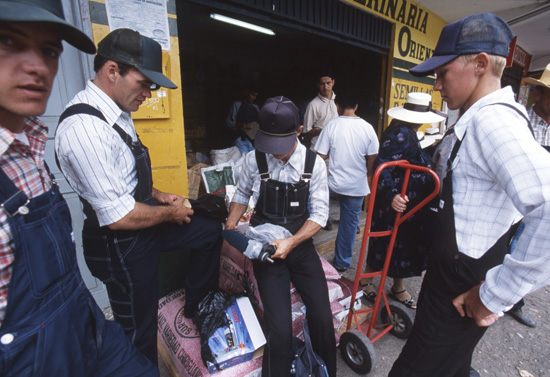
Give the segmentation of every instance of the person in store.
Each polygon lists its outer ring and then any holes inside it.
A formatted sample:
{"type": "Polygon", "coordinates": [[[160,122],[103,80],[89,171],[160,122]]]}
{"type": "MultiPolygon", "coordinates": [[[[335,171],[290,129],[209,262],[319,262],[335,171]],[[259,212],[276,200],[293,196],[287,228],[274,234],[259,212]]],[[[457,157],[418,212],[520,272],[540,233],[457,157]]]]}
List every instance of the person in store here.
{"type": "Polygon", "coordinates": [[[61,116],[55,139],[55,149],[62,172],[83,203],[86,218],[82,234],[86,262],[93,275],[105,283],[115,319],[122,324],[128,337],[152,362],[157,363],[157,318],[160,252],[174,250],[191,250],[190,265],[186,279],[184,317],[193,318],[198,304],[210,289],[217,288],[219,280],[219,260],[222,242],[220,222],[193,214],[193,210],[186,206],[185,197],[160,191],[153,186],[151,163],[148,150],[139,140],[131,115],[158,87],[177,88],[162,72],[162,47],[155,41],[132,30],[123,28],[112,31],[98,44],[98,52],[94,60],[95,78],[87,83],[86,88],[75,96],[61,116]]]}
{"type": "Polygon", "coordinates": [[[243,98],[239,100],[233,102],[228,112],[226,119],[225,124],[228,129],[236,129],[234,128],[248,129],[251,122],[243,122],[236,118],[238,114],[242,104],[247,104],[252,105],[259,112],[259,106],[255,102],[258,96],[258,91],[251,87],[246,87],[243,92],[243,98]]]}
{"type": "Polygon", "coordinates": [[[243,156],[249,152],[254,150],[254,139],[257,132],[258,126],[257,122],[259,110],[255,104],[247,103],[242,103],[237,113],[236,119],[237,123],[236,132],[236,138],[233,145],[237,147],[243,156]]]}
{"type": "Polygon", "coordinates": [[[318,92],[316,96],[307,105],[304,117],[304,132],[301,138],[304,144],[314,150],[319,135],[327,122],[338,117],[338,113],[335,101],[336,95],[333,90],[335,80],[330,72],[323,72],[317,77],[316,85],[318,92]]]}
{"type": "Polygon", "coordinates": [[[340,205],[340,217],[338,231],[335,243],[333,266],[341,273],[346,271],[351,265],[353,249],[355,242],[356,231],[364,197],[370,193],[368,181],[368,176],[372,176],[373,170],[373,164],[378,153],[379,144],[377,136],[372,126],[356,115],[358,103],[355,93],[348,91],[340,94],[335,100],[339,117],[329,121],[322,130],[316,145],[317,152],[324,159],[329,161],[328,183],[331,194],[337,197],[340,205]]]}
{"type": "Polygon", "coordinates": [[[293,235],[288,238],[275,240],[270,244],[276,247],[276,252],[271,257],[275,263],[263,263],[257,260],[253,261],[254,273],[264,308],[264,321],[267,343],[264,351],[262,376],[288,376],[290,371],[292,335],[292,317],[290,287],[291,282],[304,302],[313,348],[325,362],[329,376],[336,377],[336,347],[327,284],[319,257],[313,244],[312,237],[324,226],[328,216],[328,199],[329,193],[326,175],[326,167],[322,159],[298,141],[298,137],[303,128],[300,124],[298,108],[288,99],[282,96],[268,99],[259,112],[259,127],[255,141],[256,151],[246,155],[235,193],[232,200],[226,226],[227,230],[237,229],[238,222],[247,208],[251,196],[257,205],[249,224],[256,226],[267,223],[283,226],[293,235]]]}
{"type": "Polygon", "coordinates": [[[451,110],[461,109],[462,115],[443,139],[435,153],[434,170],[443,172],[433,244],[429,254],[429,264],[419,296],[418,308],[411,334],[388,376],[457,376],[480,375],[471,368],[473,351],[488,327],[525,295],[550,283],[550,171],[550,156],[536,141],[529,130],[527,113],[524,107],[516,103],[511,87],[501,88],[501,79],[513,34],[507,23],[500,17],[490,13],[470,15],[443,28],[432,57],[409,70],[412,74],[422,76],[436,72],[435,88],[451,110]],[[513,252],[509,254],[510,241],[522,216],[525,223],[525,229],[513,252]]]}
{"type": "Polygon", "coordinates": [[[0,376],[26,376],[31,374],[62,377],[85,376],[159,376],[157,368],[131,344],[119,324],[107,320],[83,282],[78,266],[69,209],[44,160],[48,129],[37,117],[45,112],[63,49],[62,40],[86,53],[95,53],[95,45],[84,33],[65,21],[62,0],[0,0],[0,201],[2,205],[0,218],[0,376]]]}
{"type": "MultiPolygon", "coordinates": [[[[406,104],[388,110],[388,115],[393,119],[381,137],[379,153],[374,163],[374,170],[387,161],[405,160],[414,165],[430,167],[431,158],[421,147],[417,134],[418,129],[424,124],[442,122],[445,117],[431,110],[431,94],[412,92],[408,94],[406,104]]],[[[399,227],[387,276],[393,277],[393,285],[390,289],[390,296],[412,309],[416,309],[417,302],[405,288],[405,278],[420,276],[427,267],[427,255],[430,244],[430,233],[427,208],[423,208],[402,224],[399,227]]],[[[406,195],[402,198],[401,191],[405,173],[404,169],[397,167],[389,167],[382,171],[378,184],[371,225],[371,231],[387,231],[393,228],[397,211],[401,213],[415,206],[432,193],[435,186],[431,175],[425,172],[411,170],[406,195]]],[[[369,241],[366,272],[382,271],[385,262],[390,240],[389,237],[373,237],[369,241]]],[[[368,300],[373,302],[376,297],[373,278],[361,280],[361,285],[368,300]]]]}

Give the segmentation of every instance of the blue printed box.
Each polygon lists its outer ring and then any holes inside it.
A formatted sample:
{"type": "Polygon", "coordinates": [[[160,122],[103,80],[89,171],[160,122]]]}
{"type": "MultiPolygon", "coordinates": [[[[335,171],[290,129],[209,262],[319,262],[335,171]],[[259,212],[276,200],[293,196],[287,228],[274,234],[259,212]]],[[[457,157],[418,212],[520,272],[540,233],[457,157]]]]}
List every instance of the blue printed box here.
{"type": "MultiPolygon", "coordinates": [[[[219,366],[219,371],[238,364],[252,359],[256,350],[262,347],[267,342],[256,316],[249,299],[246,297],[242,297],[235,300],[229,308],[225,311],[226,322],[225,326],[218,328],[209,340],[209,346],[219,366]]],[[[218,371],[215,364],[208,362],[208,368],[210,373],[214,373],[218,371]]]]}

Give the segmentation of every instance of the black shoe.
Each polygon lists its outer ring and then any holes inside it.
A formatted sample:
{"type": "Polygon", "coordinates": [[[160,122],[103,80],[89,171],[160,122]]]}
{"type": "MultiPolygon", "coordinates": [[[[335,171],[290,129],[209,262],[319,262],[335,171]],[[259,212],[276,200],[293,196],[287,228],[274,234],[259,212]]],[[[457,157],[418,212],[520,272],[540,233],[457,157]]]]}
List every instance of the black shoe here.
{"type": "Polygon", "coordinates": [[[329,231],[331,231],[333,228],[332,223],[330,219],[331,218],[327,219],[327,222],[324,228],[322,229],[329,231]]]}
{"type": "Polygon", "coordinates": [[[531,318],[528,314],[524,313],[522,309],[521,308],[517,310],[512,310],[505,312],[515,318],[518,322],[522,324],[531,328],[535,328],[536,324],[531,318]]]}
{"type": "Polygon", "coordinates": [[[470,367],[470,370],[469,377],[480,377],[480,375],[474,368],[470,367]]]}
{"type": "Polygon", "coordinates": [[[336,270],[340,273],[344,273],[349,269],[345,268],[339,268],[335,267],[336,270]]]}

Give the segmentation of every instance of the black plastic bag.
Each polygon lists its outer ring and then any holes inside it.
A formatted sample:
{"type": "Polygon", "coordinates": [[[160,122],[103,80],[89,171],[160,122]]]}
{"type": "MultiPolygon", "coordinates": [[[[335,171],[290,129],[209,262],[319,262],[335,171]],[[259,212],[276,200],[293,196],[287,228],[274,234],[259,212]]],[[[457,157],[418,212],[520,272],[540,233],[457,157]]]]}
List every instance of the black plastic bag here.
{"type": "Polygon", "coordinates": [[[304,318],[303,325],[304,342],[297,337],[293,337],[292,349],[294,357],[291,366],[291,375],[298,377],[328,377],[328,373],[324,362],[320,356],[315,353],[311,343],[307,322],[304,318]]]}
{"type": "Polygon", "coordinates": [[[201,349],[201,357],[204,364],[208,369],[207,361],[211,362],[219,371],[219,365],[216,361],[214,356],[211,351],[208,342],[210,338],[217,329],[225,325],[225,316],[226,310],[236,298],[243,296],[241,295],[230,295],[222,290],[219,289],[215,290],[211,290],[199,304],[194,319],[195,324],[200,335],[201,349]]]}
{"type": "Polygon", "coordinates": [[[224,198],[210,194],[206,194],[201,197],[195,200],[189,198],[189,201],[195,214],[199,214],[203,216],[212,218],[224,223],[228,215],[227,207],[226,207],[224,198]]]}

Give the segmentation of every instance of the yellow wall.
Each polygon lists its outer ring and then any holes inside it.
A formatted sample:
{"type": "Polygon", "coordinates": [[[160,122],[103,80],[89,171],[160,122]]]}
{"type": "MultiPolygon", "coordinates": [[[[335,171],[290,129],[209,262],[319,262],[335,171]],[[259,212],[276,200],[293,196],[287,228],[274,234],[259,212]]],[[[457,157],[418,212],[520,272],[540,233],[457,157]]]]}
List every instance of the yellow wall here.
{"type": "Polygon", "coordinates": [[[436,46],[440,33],[446,22],[439,16],[413,1],[403,0],[344,0],[344,1],[365,11],[390,21],[395,24],[394,42],[393,49],[393,66],[390,93],[386,105],[390,108],[403,105],[409,91],[420,91],[432,95],[434,109],[440,109],[442,101],[439,92],[434,92],[432,84],[434,80],[433,76],[427,79],[420,79],[408,74],[408,68],[421,62],[431,57],[436,46]]]}
{"type": "MultiPolygon", "coordinates": [[[[170,37],[171,48],[169,52],[163,50],[163,61],[165,73],[179,88],[173,90],[162,88],[159,92],[166,92],[166,96],[160,99],[157,97],[158,93],[153,92],[152,98],[143,104],[138,112],[132,114],[137,131],[143,143],[149,148],[152,162],[154,187],[162,191],[188,196],[188,188],[184,129],[183,118],[183,107],[181,87],[181,76],[178,37],[170,37]],[[164,106],[153,108],[152,103],[160,100],[165,101],[164,106]]],[[[105,25],[92,23],[93,38],[96,45],[109,33],[109,28],[105,25]]],[[[176,18],[176,15],[169,14],[169,18],[176,18]]],[[[104,0],[96,0],[95,2],[104,3],[104,0]]]]}

